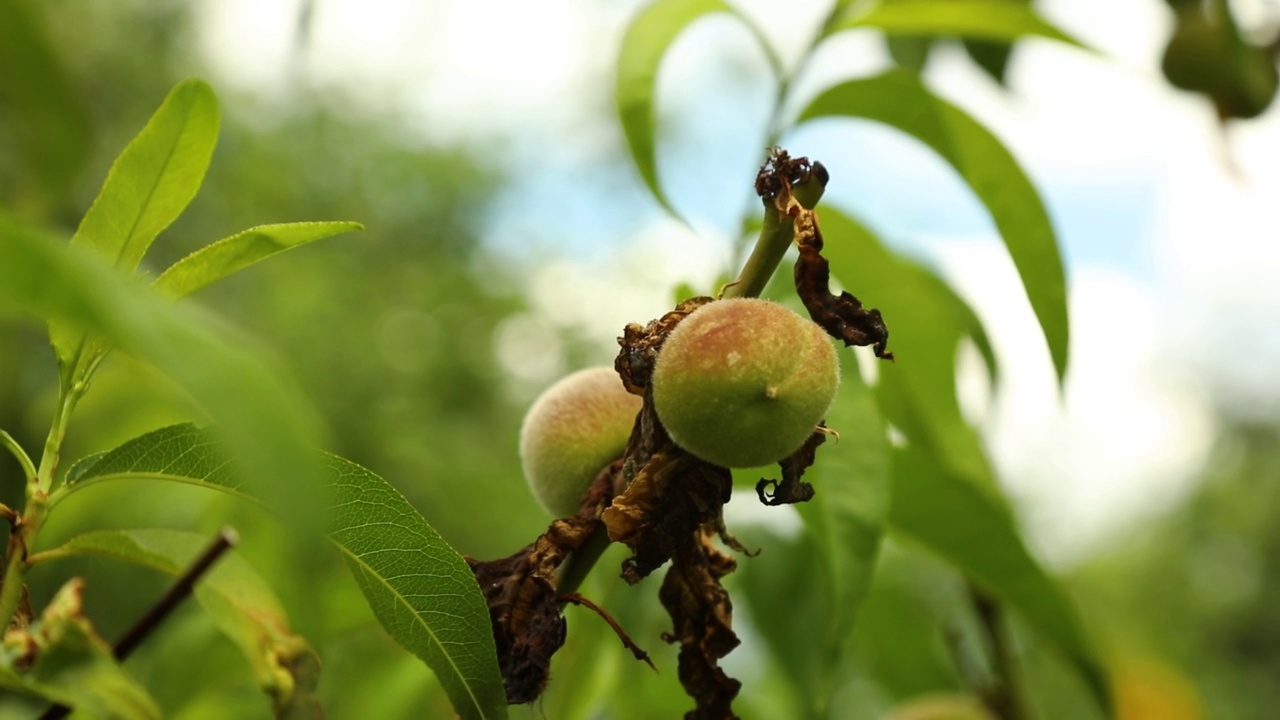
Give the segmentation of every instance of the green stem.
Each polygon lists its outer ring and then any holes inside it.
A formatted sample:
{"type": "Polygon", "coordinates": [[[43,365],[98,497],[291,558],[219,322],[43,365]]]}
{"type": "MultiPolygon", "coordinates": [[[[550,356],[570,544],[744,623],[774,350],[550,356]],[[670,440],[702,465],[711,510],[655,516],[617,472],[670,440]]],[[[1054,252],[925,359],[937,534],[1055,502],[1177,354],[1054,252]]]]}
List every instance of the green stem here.
{"type": "Polygon", "coordinates": [[[47,499],[43,492],[29,485],[26,512],[13,526],[7,548],[7,562],[3,579],[0,583],[0,632],[7,628],[21,600],[26,572],[29,566],[27,552],[34,542],[35,535],[47,511],[47,499]]]}
{"type": "Polygon", "coordinates": [[[0,444],[10,451],[20,464],[23,470],[27,484],[35,483],[37,478],[37,471],[32,460],[12,436],[6,431],[0,430],[0,444]]]}
{"type": "Polygon", "coordinates": [[[602,522],[593,531],[584,544],[572,553],[561,568],[556,579],[556,594],[562,597],[576,592],[609,546],[611,541],[602,522]]]}
{"type": "Polygon", "coordinates": [[[995,681],[980,693],[984,703],[994,716],[1002,720],[1025,720],[1028,716],[1024,702],[1021,673],[1014,654],[1003,607],[999,600],[970,584],[970,597],[986,636],[995,681]]]}
{"type": "MultiPolygon", "coordinates": [[[[758,297],[763,291],[794,240],[794,218],[779,211],[770,200],[766,200],[764,221],[756,244],[737,281],[726,289],[724,297],[758,297]]],[[[794,187],[794,197],[807,209],[812,209],[823,195],[823,184],[814,177],[802,184],[794,187]]]]}

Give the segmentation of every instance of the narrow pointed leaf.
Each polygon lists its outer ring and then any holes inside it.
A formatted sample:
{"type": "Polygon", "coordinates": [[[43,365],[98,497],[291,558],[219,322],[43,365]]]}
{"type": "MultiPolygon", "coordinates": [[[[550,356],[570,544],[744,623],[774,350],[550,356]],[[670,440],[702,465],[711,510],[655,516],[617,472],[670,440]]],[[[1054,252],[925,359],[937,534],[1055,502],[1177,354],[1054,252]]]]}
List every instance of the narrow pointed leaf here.
{"type": "Polygon", "coordinates": [[[821,93],[801,114],[801,120],[837,116],[865,118],[890,125],[924,142],[957,170],[989,212],[1012,257],[1048,345],[1060,382],[1065,375],[1068,355],[1068,331],[1065,275],[1054,229],[1037,191],[1009,151],[988,131],[961,110],[931,93],[913,73],[896,69],[874,77],[842,83],[821,93]]]}
{"type": "MultiPolygon", "coordinates": [[[[291,632],[285,612],[278,599],[260,575],[239,554],[231,553],[220,560],[195,586],[195,597],[219,629],[241,649],[259,685],[272,700],[277,717],[320,717],[307,709],[319,710],[313,695],[319,659],[303,638],[291,632]]],[[[134,529],[95,531],[73,537],[53,551],[62,556],[88,556],[107,557],[140,565],[176,577],[185,571],[207,545],[209,539],[196,533],[165,529],[134,529]]]]}
{"type": "Polygon", "coordinates": [[[335,519],[331,537],[341,550],[374,613],[390,635],[433,668],[456,709],[465,720],[507,718],[506,693],[499,673],[488,609],[468,564],[425,521],[400,493],[380,477],[362,467],[335,456],[328,456],[328,468],[333,478],[335,519]]]}
{"type": "Polygon", "coordinates": [[[217,102],[212,89],[200,79],[190,79],[179,84],[172,90],[146,125],[115,160],[99,193],[73,237],[72,243],[91,248],[126,272],[132,272],[156,237],[178,217],[194,197],[202,182],[216,144],[220,121],[217,102]]]}
{"type": "Polygon", "coordinates": [[[657,0],[645,8],[629,25],[623,38],[617,66],[615,97],[618,113],[632,158],[646,185],[657,200],[672,216],[677,214],[660,186],[656,166],[656,134],[655,103],[656,83],[659,67],[670,46],[690,24],[707,14],[720,11],[731,12],[731,7],[721,0],[657,0]]]}
{"type": "MultiPolygon", "coordinates": [[[[191,79],[181,83],[174,88],[145,126],[115,160],[99,193],[71,240],[72,245],[88,248],[130,276],[155,238],[179,216],[195,195],[203,180],[216,142],[220,123],[217,102],[212,89],[201,80],[191,79]]],[[[74,358],[83,337],[82,329],[54,320],[48,329],[55,353],[64,366],[74,358]]]]}
{"type": "Polygon", "coordinates": [[[889,346],[895,355],[895,362],[878,364],[880,379],[874,391],[885,418],[903,432],[912,443],[925,448],[956,474],[994,490],[991,469],[975,433],[964,421],[957,398],[955,375],[956,354],[961,337],[972,337],[986,356],[991,372],[998,372],[984,329],[975,314],[946,284],[922,266],[891,253],[870,230],[835,209],[825,208],[820,215],[826,243],[824,251],[830,262],[832,274],[867,306],[880,309],[890,333],[889,346]]]}
{"type": "Polygon", "coordinates": [[[277,371],[275,361],[250,338],[234,332],[214,318],[189,307],[178,307],[67,243],[16,222],[0,212],[0,316],[30,315],[40,319],[54,319],[85,328],[123,351],[151,363],[182,386],[213,418],[223,420],[217,434],[232,456],[246,486],[280,508],[282,517],[298,531],[319,520],[312,517],[317,464],[314,450],[319,444],[319,426],[305,399],[285,373],[277,371]]]}
{"type": "Polygon", "coordinates": [[[893,503],[890,517],[892,528],[938,554],[981,585],[997,595],[1041,635],[1056,646],[1084,677],[1103,708],[1109,707],[1110,697],[1105,671],[1085,632],[1076,608],[1025,548],[1011,515],[993,502],[990,496],[963,479],[950,474],[917,448],[893,449],[893,503]]]}
{"type": "Polygon", "coordinates": [[[917,36],[931,36],[942,35],[985,40],[1010,42],[1025,36],[1038,36],[1082,47],[1081,43],[1043,18],[1030,5],[1010,0],[894,0],[887,2],[881,0],[862,13],[847,15],[831,27],[830,32],[861,28],[874,28],[887,34],[917,36]]]}
{"type": "MultiPolygon", "coordinates": [[[[363,467],[329,454],[324,459],[327,499],[330,509],[330,539],[337,545],[380,623],[396,641],[427,663],[435,673],[464,720],[487,720],[507,718],[505,689],[499,674],[488,609],[468,565],[389,483],[363,467]]],[[[214,435],[189,423],[155,430],[102,455],[75,478],[75,487],[114,478],[139,477],[205,485],[242,495],[237,478],[227,470],[226,453],[214,435]]]]}
{"type": "Polygon", "coordinates": [[[876,407],[871,390],[861,379],[855,359],[846,351],[842,360],[842,381],[837,401],[827,416],[827,425],[840,434],[838,440],[829,440],[819,448],[816,464],[804,476],[817,489],[813,499],[797,506],[807,532],[813,537],[822,566],[825,592],[825,643],[829,662],[834,663],[841,653],[852,630],[858,609],[869,588],[890,506],[890,470],[885,425],[876,407]]]}
{"type": "Polygon", "coordinates": [[[100,637],[83,611],[83,581],[74,578],[64,586],[44,610],[40,619],[28,628],[9,631],[0,650],[0,687],[36,695],[51,703],[66,705],[92,717],[116,720],[154,720],[162,716],[147,692],[116,662],[109,644],[100,637]]]}
{"type": "Polygon", "coordinates": [[[259,226],[241,232],[208,245],[183,258],[163,272],[153,283],[153,287],[164,294],[177,298],[184,297],[212,283],[269,257],[294,247],[332,236],[363,229],[361,224],[354,222],[303,222],[259,226]]]}

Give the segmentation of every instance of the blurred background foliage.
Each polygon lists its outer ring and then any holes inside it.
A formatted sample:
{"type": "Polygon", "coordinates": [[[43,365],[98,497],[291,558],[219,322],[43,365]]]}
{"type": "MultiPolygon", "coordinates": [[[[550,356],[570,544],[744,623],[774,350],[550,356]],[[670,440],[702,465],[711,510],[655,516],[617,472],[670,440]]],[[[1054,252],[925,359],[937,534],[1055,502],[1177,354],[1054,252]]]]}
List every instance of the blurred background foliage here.
{"type": "MultiPolygon", "coordinates": [[[[252,101],[219,89],[226,109],[219,148],[197,201],[159,241],[144,266],[160,268],[212,240],[260,223],[321,219],[360,221],[365,233],[321,242],[254,268],[201,293],[195,300],[266,340],[308,394],[329,427],[330,450],[372,468],[396,485],[444,537],[464,554],[490,558],[510,553],[539,534],[547,521],[522,483],[514,441],[528,393],[514,392],[494,348],[503,321],[528,310],[518,266],[483,238],[492,199],[511,190],[502,148],[480,144],[431,145],[411,138],[393,116],[337,110],[320,91],[301,81],[290,89],[287,113],[258,112],[252,101]]],[[[1238,416],[1221,403],[1215,449],[1194,494],[1153,522],[1146,522],[1122,543],[1072,571],[1066,581],[1114,667],[1121,719],[1274,718],[1280,693],[1280,420],[1238,416]]],[[[70,234],[115,156],[175,82],[203,71],[193,45],[194,12],[181,0],[85,4],[0,0],[0,204],[26,218],[70,234]]],[[[320,694],[330,717],[451,717],[448,704],[428,670],[386,638],[336,557],[299,568],[283,531],[262,511],[191,489],[120,483],[76,495],[52,520],[45,540],[50,544],[89,528],[162,526],[210,530],[229,522],[246,538],[241,551],[280,590],[294,622],[325,661],[320,694]]],[[[906,698],[964,687],[985,672],[971,605],[958,574],[917,548],[891,541],[881,559],[830,717],[875,719],[906,698]]],[[[599,620],[578,608],[569,609],[570,641],[557,660],[550,692],[529,710],[513,708],[513,717],[632,719],[678,716],[688,704],[675,679],[673,649],[656,640],[668,622],[655,601],[656,580],[628,589],[609,571],[621,559],[615,547],[589,589],[665,669],[659,676],[630,659],[599,620]]],[[[128,664],[173,718],[264,717],[268,709],[233,648],[193,606],[187,607],[128,664]]],[[[151,428],[200,415],[179,389],[143,365],[118,355],[109,359],[73,423],[65,458],[105,449],[151,428]]],[[[40,447],[55,399],[56,369],[41,327],[6,322],[0,329],[0,424],[28,448],[40,447]]],[[[31,576],[34,601],[44,603],[71,571],[88,579],[88,610],[105,637],[114,637],[162,591],[168,580],[143,570],[106,561],[81,560],[39,568],[31,576]]],[[[770,653],[747,611],[740,608],[745,645],[727,663],[745,683],[741,712],[747,718],[798,717],[804,701],[787,675],[807,672],[782,652],[770,653]]],[[[754,593],[803,612],[804,538],[749,524],[738,533],[749,546],[769,549],[731,579],[732,593],[754,593]]],[[[1038,718],[1090,718],[1077,678],[1031,643],[1019,647],[1038,718]]],[[[575,333],[548,326],[572,367],[610,356],[612,348],[586,347],[575,333]]],[[[15,503],[23,487],[18,466],[0,459],[0,501],[15,503]]],[[[967,49],[993,76],[1004,77],[1008,53],[975,43],[967,49]]],[[[890,46],[901,63],[922,65],[930,42],[911,40],[890,46]]],[[[0,717],[30,717],[38,707],[0,697],[0,717]]],[[[514,254],[520,263],[547,260],[526,249],[514,254]]]]}

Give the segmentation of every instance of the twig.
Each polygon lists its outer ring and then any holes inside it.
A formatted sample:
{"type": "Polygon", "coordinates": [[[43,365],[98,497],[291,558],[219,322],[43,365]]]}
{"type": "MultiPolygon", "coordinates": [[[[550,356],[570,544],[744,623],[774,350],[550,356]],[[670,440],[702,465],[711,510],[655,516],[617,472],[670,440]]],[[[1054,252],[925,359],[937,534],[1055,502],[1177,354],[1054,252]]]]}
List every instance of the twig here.
{"type": "Polygon", "coordinates": [[[630,650],[636,659],[645,661],[655,672],[659,672],[647,653],[647,652],[634,643],[613,617],[606,611],[588,599],[576,593],[558,595],[558,600],[585,607],[593,611],[603,619],[615,632],[626,648],[630,650]]]}
{"type": "MultiPolygon", "coordinates": [[[[170,588],[113,646],[113,655],[119,661],[124,661],[192,592],[195,585],[229,549],[238,543],[238,535],[232,528],[224,527],[218,533],[213,541],[192,563],[170,588]]],[[[54,705],[41,716],[40,720],[59,720],[70,714],[71,708],[63,705],[54,705]]]]}

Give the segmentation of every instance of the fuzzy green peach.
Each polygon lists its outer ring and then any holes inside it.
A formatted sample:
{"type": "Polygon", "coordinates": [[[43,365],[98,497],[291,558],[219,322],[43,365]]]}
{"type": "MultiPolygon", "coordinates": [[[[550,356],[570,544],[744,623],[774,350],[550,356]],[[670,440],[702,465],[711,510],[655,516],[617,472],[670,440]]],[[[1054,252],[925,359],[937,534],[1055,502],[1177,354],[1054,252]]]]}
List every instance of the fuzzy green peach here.
{"type": "Polygon", "coordinates": [[[660,349],[652,379],[654,407],[663,425],[677,445],[703,460],[726,467],[753,467],[777,462],[799,449],[815,430],[833,402],[839,382],[838,356],[829,338],[816,324],[777,303],[751,298],[733,298],[709,303],[695,310],[675,328],[660,349]]]}
{"type": "Polygon", "coordinates": [[[642,406],[642,398],[627,392],[613,368],[602,366],[578,371],[558,381],[542,393],[526,413],[520,433],[519,450],[525,477],[535,497],[545,510],[557,518],[577,514],[580,502],[595,478],[604,467],[623,455],[636,417],[642,406]]]}

